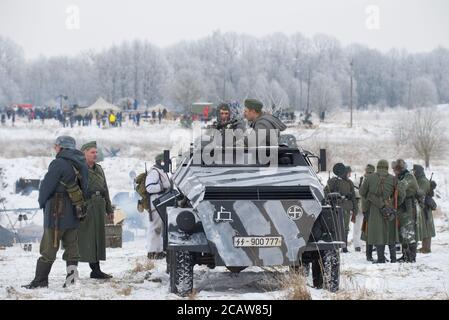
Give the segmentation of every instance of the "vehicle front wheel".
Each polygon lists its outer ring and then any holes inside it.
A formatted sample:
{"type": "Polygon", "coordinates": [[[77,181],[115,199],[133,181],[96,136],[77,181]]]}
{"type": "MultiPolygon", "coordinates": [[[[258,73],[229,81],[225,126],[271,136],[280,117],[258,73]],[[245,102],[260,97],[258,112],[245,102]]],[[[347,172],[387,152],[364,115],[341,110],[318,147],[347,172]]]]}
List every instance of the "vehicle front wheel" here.
{"type": "Polygon", "coordinates": [[[193,288],[193,274],[194,262],[193,255],[188,251],[174,251],[170,256],[169,266],[170,274],[170,292],[181,296],[185,296],[191,293],[193,288]]]}

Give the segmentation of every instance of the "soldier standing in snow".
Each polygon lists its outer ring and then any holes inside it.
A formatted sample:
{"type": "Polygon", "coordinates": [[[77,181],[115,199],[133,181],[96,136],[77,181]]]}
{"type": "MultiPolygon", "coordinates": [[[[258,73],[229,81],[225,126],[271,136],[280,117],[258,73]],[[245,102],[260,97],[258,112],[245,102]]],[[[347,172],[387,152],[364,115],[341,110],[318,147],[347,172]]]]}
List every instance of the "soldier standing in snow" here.
{"type": "Polygon", "coordinates": [[[419,187],[415,177],[407,169],[407,165],[403,159],[399,159],[391,164],[399,181],[398,185],[398,189],[405,192],[405,199],[402,204],[398,208],[399,232],[399,238],[402,244],[403,256],[397,260],[403,262],[416,262],[417,241],[416,236],[416,198],[419,187]]]}
{"type": "Polygon", "coordinates": [[[109,221],[113,221],[113,209],[109,195],[109,192],[104,172],[101,166],[97,163],[97,145],[94,140],[85,144],[81,147],[81,151],[84,152],[89,173],[88,178],[88,183],[86,203],[87,213],[86,218],[81,222],[78,233],[79,237],[78,242],[81,262],[88,262],[91,269],[90,278],[97,279],[108,279],[113,277],[101,271],[100,266],[100,260],[106,260],[105,219],[107,215],[109,221]]]}
{"type": "Polygon", "coordinates": [[[424,168],[420,165],[413,165],[413,173],[417,180],[419,188],[418,195],[419,196],[418,217],[417,215],[418,225],[417,240],[422,241],[422,247],[418,251],[422,253],[431,253],[431,238],[435,236],[435,227],[432,213],[432,209],[428,203],[428,197],[432,197],[431,195],[433,191],[431,188],[431,184],[429,180],[425,176],[424,168]]]}
{"type": "MultiPolygon", "coordinates": [[[[357,214],[353,214],[351,218],[351,222],[353,222],[353,242],[354,248],[356,252],[361,252],[362,241],[361,236],[363,217],[362,210],[360,210],[360,206],[361,198],[358,189],[360,188],[361,184],[361,182],[358,187],[357,187],[355,191],[357,202],[358,213],[357,214]]],[[[349,169],[350,171],[350,167],[348,167],[349,169]]]]}
{"type": "Polygon", "coordinates": [[[149,200],[150,204],[149,223],[147,231],[147,255],[148,259],[162,259],[166,256],[163,250],[163,239],[162,235],[163,227],[163,223],[152,202],[154,200],[165,191],[169,190],[171,187],[170,179],[163,169],[163,154],[159,154],[155,159],[155,164],[148,172],[145,182],[145,186],[150,198],[149,200]]]}
{"type": "Polygon", "coordinates": [[[385,245],[389,245],[390,259],[392,263],[396,262],[396,242],[397,238],[396,217],[393,213],[393,208],[402,203],[405,194],[397,192],[398,188],[398,183],[396,178],[388,173],[388,161],[384,160],[379,160],[377,166],[377,171],[371,175],[367,176],[360,189],[360,194],[366,201],[365,208],[369,213],[368,217],[367,240],[368,245],[376,246],[377,256],[377,260],[373,263],[385,263],[386,259],[384,254],[385,250],[385,245]]]}
{"type": "Polygon", "coordinates": [[[50,163],[48,171],[40,185],[39,192],[39,202],[40,208],[44,209],[44,231],[40,246],[40,257],[37,262],[35,277],[25,288],[30,289],[42,287],[48,287],[48,277],[61,242],[65,252],[62,257],[66,262],[67,268],[67,278],[65,285],[74,283],[77,276],[77,265],[79,260],[78,233],[80,213],[79,208],[74,206],[74,197],[81,201],[87,189],[88,170],[85,161],[84,156],[76,147],[75,139],[69,136],[61,136],[56,139],[54,148],[57,154],[55,159],[50,163]]]}
{"type": "Polygon", "coordinates": [[[333,170],[335,177],[329,179],[325,188],[325,194],[337,192],[343,197],[339,204],[340,204],[343,210],[344,214],[344,223],[345,229],[346,247],[341,250],[345,253],[349,252],[348,251],[347,246],[347,241],[349,230],[349,226],[351,215],[353,214],[357,215],[358,211],[357,201],[355,195],[355,190],[354,185],[348,176],[348,171],[346,166],[342,163],[338,163],[334,165],[333,170]]]}
{"type": "MultiPolygon", "coordinates": [[[[368,205],[366,197],[365,197],[360,194],[360,206],[362,212],[363,218],[361,229],[361,240],[362,240],[366,242],[366,257],[367,261],[373,261],[372,253],[373,251],[373,245],[368,244],[367,240],[368,222],[369,213],[368,208],[369,210],[368,205]]],[[[365,168],[365,172],[364,176],[359,185],[359,193],[360,193],[360,189],[364,179],[375,172],[375,168],[372,164],[368,164],[365,168]]],[[[356,227],[357,223],[354,227],[355,229],[356,227]]]]}

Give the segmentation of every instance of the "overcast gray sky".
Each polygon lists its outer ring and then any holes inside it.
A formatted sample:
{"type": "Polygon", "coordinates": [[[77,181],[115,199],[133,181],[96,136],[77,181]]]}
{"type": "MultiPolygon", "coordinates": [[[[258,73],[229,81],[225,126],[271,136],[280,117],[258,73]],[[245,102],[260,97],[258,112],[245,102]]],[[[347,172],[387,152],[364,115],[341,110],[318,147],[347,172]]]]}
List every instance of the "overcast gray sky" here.
{"type": "Polygon", "coordinates": [[[385,51],[393,47],[406,49],[413,52],[430,50],[441,45],[449,48],[449,1],[445,0],[285,0],[92,0],[0,0],[0,35],[9,37],[24,48],[27,58],[34,58],[40,55],[74,54],[89,49],[100,50],[116,43],[137,38],[146,39],[157,45],[162,47],[184,40],[196,39],[210,34],[216,30],[251,34],[255,36],[262,36],[276,32],[282,32],[289,34],[300,32],[307,36],[312,36],[318,32],[336,36],[344,46],[355,41],[385,51]]]}

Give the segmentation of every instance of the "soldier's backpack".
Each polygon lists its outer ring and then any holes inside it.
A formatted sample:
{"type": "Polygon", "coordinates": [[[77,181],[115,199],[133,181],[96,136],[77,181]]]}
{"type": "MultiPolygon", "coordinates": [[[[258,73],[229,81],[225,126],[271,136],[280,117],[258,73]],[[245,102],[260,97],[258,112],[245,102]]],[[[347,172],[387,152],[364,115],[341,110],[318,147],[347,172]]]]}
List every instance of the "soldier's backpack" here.
{"type": "MultiPolygon", "coordinates": [[[[145,172],[142,173],[137,176],[134,181],[135,185],[135,191],[141,196],[141,200],[138,200],[137,206],[137,210],[142,213],[145,209],[148,213],[151,213],[150,195],[147,191],[146,185],[145,185],[148,172],[145,168],[145,172]]],[[[161,174],[160,174],[159,170],[155,170],[158,172],[159,176],[159,183],[161,187],[162,192],[163,192],[165,188],[163,187],[161,174]]],[[[170,180],[170,185],[172,184],[170,180]]],[[[170,189],[173,187],[171,185],[170,189]]]]}
{"type": "Polygon", "coordinates": [[[145,182],[148,173],[146,169],[145,172],[142,173],[137,176],[134,181],[135,185],[135,191],[140,195],[141,199],[142,200],[138,200],[137,208],[139,212],[143,212],[145,210],[149,212],[150,210],[149,196],[150,196],[146,189],[145,182]]]}

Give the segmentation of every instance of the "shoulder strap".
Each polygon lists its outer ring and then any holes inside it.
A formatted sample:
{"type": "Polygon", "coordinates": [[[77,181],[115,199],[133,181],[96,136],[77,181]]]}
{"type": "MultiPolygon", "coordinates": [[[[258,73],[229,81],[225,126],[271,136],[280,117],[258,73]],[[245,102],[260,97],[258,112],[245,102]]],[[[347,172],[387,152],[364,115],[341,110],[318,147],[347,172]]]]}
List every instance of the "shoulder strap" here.
{"type": "Polygon", "coordinates": [[[157,182],[153,182],[146,185],[145,184],[145,188],[146,188],[151,185],[159,184],[161,187],[161,189],[163,189],[161,183],[161,177],[159,172],[156,168],[152,167],[146,174],[147,177],[148,175],[148,173],[152,171],[150,170],[155,170],[158,174],[159,178],[157,182]]]}
{"type": "Polygon", "coordinates": [[[329,185],[330,192],[336,192],[336,184],[338,179],[335,177],[334,177],[330,179],[328,183],[329,185]]]}
{"type": "Polygon", "coordinates": [[[383,198],[384,194],[384,189],[385,177],[380,177],[380,184],[377,186],[380,187],[380,194],[378,193],[379,196],[383,198]]]}
{"type": "MultiPolygon", "coordinates": [[[[74,182],[78,184],[82,183],[81,182],[81,175],[79,170],[72,164],[71,165],[74,171],[75,175],[75,180],[74,182]]],[[[68,184],[64,183],[61,179],[59,182],[65,187],[67,188],[68,184]]]]}
{"type": "Polygon", "coordinates": [[[397,209],[398,207],[398,197],[399,193],[398,186],[398,180],[396,176],[393,176],[394,182],[394,186],[393,203],[394,208],[397,209]]]}

